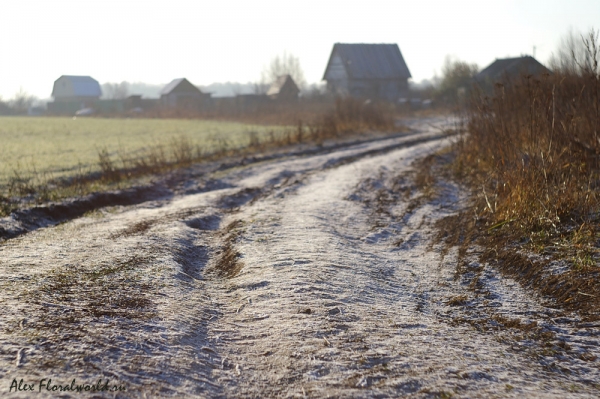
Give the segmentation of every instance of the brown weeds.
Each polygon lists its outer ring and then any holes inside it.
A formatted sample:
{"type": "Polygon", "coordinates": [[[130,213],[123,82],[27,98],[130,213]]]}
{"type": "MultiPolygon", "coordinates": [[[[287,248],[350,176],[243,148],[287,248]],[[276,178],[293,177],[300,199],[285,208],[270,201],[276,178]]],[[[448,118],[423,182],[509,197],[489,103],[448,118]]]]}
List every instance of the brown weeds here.
{"type": "Polygon", "coordinates": [[[502,269],[543,294],[552,297],[562,306],[594,312],[600,304],[600,293],[597,283],[599,274],[600,248],[600,83],[598,36],[592,33],[588,41],[588,63],[576,71],[554,73],[536,77],[527,75],[497,83],[491,91],[479,90],[474,93],[466,111],[467,131],[456,144],[455,174],[470,185],[474,206],[467,212],[470,216],[444,222],[448,240],[468,243],[476,240],[487,248],[484,258],[488,261],[498,260],[502,269]],[[569,265],[569,269],[555,276],[545,271],[551,261],[562,261],[569,265]],[[534,259],[521,253],[522,249],[539,256],[534,259]]]}
{"type": "Polygon", "coordinates": [[[600,60],[600,50],[594,45],[590,50],[591,67],[582,66],[578,73],[558,72],[537,77],[526,76],[496,84],[492,92],[479,91],[474,94],[467,110],[468,132],[459,144],[458,172],[470,174],[473,184],[479,185],[479,215],[486,218],[493,226],[499,223],[512,223],[512,228],[524,231],[559,231],[558,225],[580,228],[584,224],[591,225],[598,221],[600,206],[599,188],[600,184],[600,72],[597,65],[600,60]]]}

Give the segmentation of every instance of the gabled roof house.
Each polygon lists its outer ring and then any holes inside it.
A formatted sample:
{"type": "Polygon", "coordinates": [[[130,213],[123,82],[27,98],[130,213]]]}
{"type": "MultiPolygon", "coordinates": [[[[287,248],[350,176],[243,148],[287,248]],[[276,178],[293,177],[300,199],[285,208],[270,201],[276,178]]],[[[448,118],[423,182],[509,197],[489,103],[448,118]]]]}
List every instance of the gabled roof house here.
{"type": "Polygon", "coordinates": [[[185,78],[179,78],[173,80],[160,91],[161,103],[165,106],[174,108],[179,107],[191,108],[199,106],[210,97],[210,93],[204,93],[185,78]]]}
{"type": "Polygon", "coordinates": [[[491,64],[476,75],[475,78],[479,83],[493,83],[501,81],[507,78],[516,78],[523,74],[526,75],[540,75],[544,73],[551,73],[551,71],[531,56],[522,56],[513,58],[497,59],[491,64]]]}
{"type": "Polygon", "coordinates": [[[408,80],[411,76],[410,72],[397,44],[359,44],[335,43],[332,51],[323,78],[327,83],[328,89],[335,94],[366,98],[381,99],[395,102],[408,88],[408,80]]]}
{"type": "Polygon", "coordinates": [[[278,101],[292,101],[297,100],[300,91],[293,79],[290,75],[284,75],[278,77],[272,84],[269,88],[266,94],[271,98],[278,101]]]}

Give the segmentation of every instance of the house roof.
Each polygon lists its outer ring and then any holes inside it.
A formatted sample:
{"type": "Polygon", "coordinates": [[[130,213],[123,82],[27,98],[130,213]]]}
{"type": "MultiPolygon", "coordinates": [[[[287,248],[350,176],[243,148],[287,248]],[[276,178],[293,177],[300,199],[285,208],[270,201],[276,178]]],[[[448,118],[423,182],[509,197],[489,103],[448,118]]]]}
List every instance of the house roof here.
{"type": "Polygon", "coordinates": [[[533,75],[540,74],[546,72],[550,72],[545,66],[540,63],[534,58],[530,56],[521,57],[498,59],[491,64],[476,75],[476,80],[484,80],[488,79],[493,80],[499,80],[503,78],[503,75],[514,76],[523,73],[533,75]]]}
{"type": "Polygon", "coordinates": [[[176,88],[182,84],[184,84],[187,90],[185,91],[191,91],[201,93],[200,89],[199,89],[191,84],[186,78],[179,78],[173,80],[169,83],[161,90],[159,94],[161,95],[165,95],[169,94],[175,90],[176,88]]]}
{"type": "Polygon", "coordinates": [[[272,84],[268,90],[266,94],[270,96],[279,94],[280,92],[286,84],[291,85],[298,91],[300,91],[299,90],[296,84],[290,75],[284,75],[277,77],[277,78],[272,84]]]}
{"type": "MultiPolygon", "coordinates": [[[[96,80],[89,76],[62,75],[55,83],[62,79],[63,80],[67,80],[71,82],[72,90],[73,90],[72,95],[79,97],[98,97],[102,95],[101,89],[99,84],[96,80]]],[[[53,89],[52,95],[55,96],[55,90],[53,89]]]]}
{"type": "Polygon", "coordinates": [[[332,60],[336,54],[340,57],[344,65],[349,78],[358,79],[409,79],[411,75],[397,44],[366,44],[362,43],[358,44],[336,43],[333,48],[323,79],[325,79],[332,60]]]}

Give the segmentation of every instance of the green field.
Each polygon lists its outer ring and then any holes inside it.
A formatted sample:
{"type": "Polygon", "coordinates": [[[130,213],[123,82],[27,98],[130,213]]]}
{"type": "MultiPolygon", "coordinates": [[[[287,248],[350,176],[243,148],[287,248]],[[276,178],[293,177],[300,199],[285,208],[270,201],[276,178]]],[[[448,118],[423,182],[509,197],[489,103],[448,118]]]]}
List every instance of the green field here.
{"type": "Polygon", "coordinates": [[[11,177],[17,173],[22,176],[41,175],[45,180],[98,171],[99,150],[106,149],[114,160],[118,161],[121,156],[131,157],[142,156],[147,149],[159,145],[167,145],[174,140],[185,139],[204,152],[208,153],[223,146],[224,141],[230,148],[248,146],[251,131],[256,133],[259,138],[264,137],[271,131],[278,132],[282,130],[282,126],[263,126],[229,122],[170,119],[121,119],[36,117],[0,117],[0,186],[5,185],[11,177]]]}

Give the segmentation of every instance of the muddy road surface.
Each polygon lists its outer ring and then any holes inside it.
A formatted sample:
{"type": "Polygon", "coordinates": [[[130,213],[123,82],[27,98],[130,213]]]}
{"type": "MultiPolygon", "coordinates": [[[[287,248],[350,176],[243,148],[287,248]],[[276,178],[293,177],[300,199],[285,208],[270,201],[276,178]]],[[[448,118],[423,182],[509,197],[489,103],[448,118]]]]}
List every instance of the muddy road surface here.
{"type": "Polygon", "coordinates": [[[136,205],[104,207],[63,223],[34,230],[0,244],[0,391],[2,397],[124,397],[323,398],[471,397],[588,398],[600,396],[600,327],[558,309],[473,256],[467,273],[457,275],[457,251],[436,242],[435,222],[460,210],[465,199],[459,187],[450,182],[439,183],[435,197],[422,194],[410,178],[416,160],[446,147],[453,139],[442,133],[447,120],[422,120],[411,123],[411,133],[217,170],[206,177],[185,181],[177,195],[159,196],[136,205]],[[33,391],[15,391],[20,380],[33,391]],[[90,392],[71,392],[88,384],[90,392]]]}

